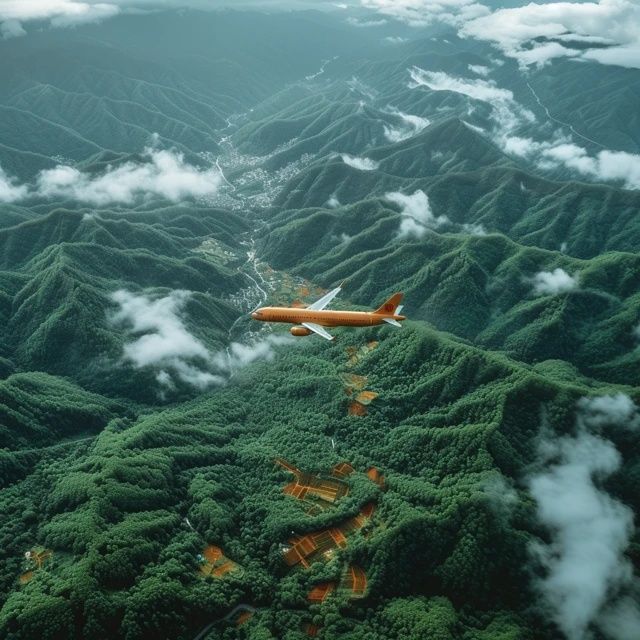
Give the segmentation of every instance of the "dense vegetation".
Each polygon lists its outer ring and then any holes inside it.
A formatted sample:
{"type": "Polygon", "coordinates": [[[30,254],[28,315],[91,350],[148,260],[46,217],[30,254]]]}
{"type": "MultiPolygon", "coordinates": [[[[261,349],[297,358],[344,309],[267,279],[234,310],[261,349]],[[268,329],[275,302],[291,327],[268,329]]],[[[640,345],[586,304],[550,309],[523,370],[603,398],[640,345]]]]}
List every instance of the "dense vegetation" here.
{"type": "MultiPolygon", "coordinates": [[[[437,27],[395,31],[410,41],[382,46],[379,33],[315,12],[186,14],[131,15],[71,30],[50,29],[0,43],[0,166],[14,184],[30,185],[29,194],[0,206],[0,637],[12,640],[138,639],[221,639],[442,640],[554,640],[562,635],[535,583],[548,569],[530,550],[552,539],[553,532],[541,522],[527,480],[539,466],[540,439],[573,434],[582,398],[609,395],[640,404],[640,194],[615,183],[584,182],[559,167],[542,167],[510,155],[489,134],[491,112],[455,92],[410,88],[407,70],[415,66],[463,76],[470,65],[489,64],[496,52],[437,27]],[[256,329],[246,315],[258,303],[314,298],[313,286],[328,287],[348,280],[337,306],[370,308],[398,289],[406,293],[404,329],[335,329],[336,341],[290,338],[285,330],[256,329]],[[63,165],[75,168],[86,185],[115,171],[143,165],[159,149],[170,150],[197,174],[217,166],[225,172],[217,190],[202,197],[167,197],[161,189],[120,201],[84,200],[67,191],[43,192],[41,171],[63,165]],[[308,567],[283,561],[297,537],[330,532],[345,539],[308,567]],[[291,475],[276,458],[301,471],[298,480],[339,483],[345,494],[334,502],[293,498],[291,475]],[[401,234],[406,214],[397,193],[415,197],[423,223],[401,234]],[[398,112],[429,120],[409,132],[398,112]],[[367,577],[362,593],[349,585],[349,572],[367,577]],[[308,596],[323,584],[334,589],[324,602],[308,596]],[[354,468],[343,477],[331,470],[345,461],[354,468]]],[[[609,68],[607,100],[596,89],[605,67],[560,60],[527,76],[541,102],[537,102],[513,59],[495,67],[493,78],[540,118],[553,96],[556,117],[581,130],[596,130],[598,143],[637,153],[640,137],[636,111],[617,119],[640,81],[635,70],[609,68]]],[[[606,481],[606,491],[637,514],[640,449],[636,429],[616,429],[605,418],[597,432],[620,451],[620,468],[606,481]]],[[[626,557],[638,569],[640,540],[633,531],[626,557]]]]}

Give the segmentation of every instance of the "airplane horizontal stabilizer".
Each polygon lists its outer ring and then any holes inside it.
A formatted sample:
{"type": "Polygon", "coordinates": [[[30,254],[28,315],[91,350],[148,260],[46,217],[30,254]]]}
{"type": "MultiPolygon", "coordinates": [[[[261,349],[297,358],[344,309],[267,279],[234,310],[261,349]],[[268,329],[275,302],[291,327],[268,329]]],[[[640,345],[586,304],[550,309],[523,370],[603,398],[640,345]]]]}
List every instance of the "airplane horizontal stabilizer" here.
{"type": "Polygon", "coordinates": [[[392,318],[386,317],[387,318],[383,318],[383,321],[393,326],[401,328],[402,325],[396,320],[392,318]]]}

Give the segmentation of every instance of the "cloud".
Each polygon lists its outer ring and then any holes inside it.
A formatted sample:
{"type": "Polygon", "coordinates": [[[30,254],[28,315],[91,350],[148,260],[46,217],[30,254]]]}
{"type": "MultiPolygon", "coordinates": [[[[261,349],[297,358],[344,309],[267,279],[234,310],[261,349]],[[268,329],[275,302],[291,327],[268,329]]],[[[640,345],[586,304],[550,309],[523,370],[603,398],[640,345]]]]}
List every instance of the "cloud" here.
{"type": "Polygon", "coordinates": [[[390,192],[384,195],[386,200],[401,207],[401,221],[398,233],[398,238],[421,237],[425,234],[428,229],[433,229],[450,222],[447,216],[434,216],[430,206],[428,196],[421,190],[417,190],[411,195],[406,195],[400,192],[390,192]]]}
{"type": "Polygon", "coordinates": [[[411,80],[408,86],[413,89],[420,87],[426,87],[434,91],[448,91],[460,94],[491,105],[494,118],[499,128],[499,134],[503,135],[514,130],[524,123],[531,123],[535,121],[534,114],[520,105],[515,99],[512,91],[498,87],[494,81],[476,78],[471,79],[452,76],[444,72],[432,72],[415,66],[409,69],[411,80]]]}
{"type": "Polygon", "coordinates": [[[557,134],[554,140],[539,142],[532,139],[513,135],[508,131],[496,132],[496,140],[506,153],[531,160],[541,169],[548,170],[563,168],[569,169],[589,178],[605,182],[609,181],[620,182],[626,189],[640,189],[640,155],[619,151],[603,150],[592,156],[586,149],[576,144],[568,137],[557,134]]]}
{"type": "Polygon", "coordinates": [[[9,39],[14,37],[18,37],[26,35],[26,31],[23,27],[21,22],[17,20],[6,20],[0,24],[0,34],[3,39],[9,39]]]}
{"type": "Polygon", "coordinates": [[[272,335],[265,338],[249,344],[245,344],[236,342],[231,343],[228,349],[215,355],[213,361],[220,370],[231,374],[235,373],[238,369],[245,367],[258,360],[271,361],[275,356],[274,346],[291,345],[294,341],[289,335],[272,335]]]}
{"type": "Polygon", "coordinates": [[[139,295],[123,290],[119,290],[112,294],[111,299],[119,305],[119,309],[109,317],[113,324],[126,327],[132,335],[143,334],[124,345],[124,359],[132,363],[135,368],[153,367],[159,369],[157,376],[158,383],[172,389],[174,375],[183,382],[199,389],[204,389],[215,384],[222,384],[225,379],[212,373],[206,368],[212,357],[207,347],[187,330],[181,317],[191,293],[183,290],[174,291],[165,297],[154,299],[145,295],[139,295]]]}
{"type": "Polygon", "coordinates": [[[333,194],[329,199],[326,204],[329,208],[337,208],[341,206],[341,204],[336,194],[333,194]]]}
{"type": "Polygon", "coordinates": [[[10,35],[24,35],[25,31],[22,23],[35,20],[39,21],[48,20],[53,27],[62,27],[73,26],[84,23],[97,22],[117,15],[121,10],[117,3],[111,2],[107,3],[99,2],[71,0],[4,0],[0,5],[0,12],[1,30],[5,38],[7,30],[10,35]]]}
{"type": "Polygon", "coordinates": [[[459,35],[491,42],[507,56],[517,59],[523,67],[534,63],[540,66],[557,57],[580,57],[604,63],[633,67],[640,67],[640,48],[637,43],[640,39],[640,5],[634,0],[600,0],[596,2],[564,2],[530,3],[525,6],[500,9],[488,15],[476,17],[462,26],[459,35]],[[559,42],[597,43],[599,47],[578,50],[562,46],[559,42]],[[601,44],[613,45],[609,49],[601,44]]]}
{"type": "Polygon", "coordinates": [[[584,426],[592,430],[607,426],[623,426],[631,430],[640,429],[640,409],[629,396],[623,393],[618,393],[614,395],[605,395],[593,397],[585,397],[580,399],[577,405],[580,411],[580,417],[584,426]]]}
{"type": "Polygon", "coordinates": [[[159,196],[172,201],[215,195],[223,179],[217,168],[200,169],[187,163],[181,153],[164,150],[147,149],[145,153],[148,161],[144,163],[128,162],[115,168],[109,167],[104,173],[96,176],[84,173],[70,166],[59,165],[53,169],[42,171],[37,178],[37,194],[44,198],[64,197],[101,206],[105,206],[112,203],[129,204],[141,197],[159,196]]]}
{"type": "Polygon", "coordinates": [[[174,390],[177,380],[201,390],[224,383],[238,370],[258,360],[269,360],[275,357],[274,347],[292,342],[291,336],[272,335],[249,344],[234,342],[224,351],[212,352],[199,340],[188,331],[183,320],[185,307],[192,295],[190,291],[176,290],[161,298],[119,290],[112,294],[111,298],[120,308],[108,316],[112,325],[124,327],[133,339],[124,345],[123,358],[137,369],[152,368],[157,370],[156,380],[164,390],[174,390]]]}
{"type": "Polygon", "coordinates": [[[535,584],[555,621],[569,640],[587,640],[591,626],[596,624],[612,640],[640,637],[640,613],[636,605],[623,594],[634,586],[633,567],[624,554],[634,530],[632,510],[605,492],[598,484],[620,469],[622,459],[613,443],[589,432],[581,409],[577,415],[575,436],[554,437],[547,434],[539,443],[538,454],[542,470],[528,478],[528,488],[537,503],[537,517],[548,529],[551,536],[550,544],[537,543],[530,549],[549,573],[535,584]]]}
{"type": "Polygon", "coordinates": [[[397,36],[388,36],[383,39],[383,42],[394,45],[397,44],[401,44],[405,43],[409,41],[409,39],[403,37],[397,36]]]}
{"type": "Polygon", "coordinates": [[[363,171],[372,171],[378,168],[380,163],[371,159],[363,157],[352,156],[348,154],[339,154],[345,164],[356,169],[363,171]]]}
{"type": "Polygon", "coordinates": [[[542,271],[537,273],[531,280],[533,286],[534,294],[538,296],[549,295],[556,295],[576,289],[578,286],[578,281],[577,277],[572,276],[561,268],[557,268],[550,272],[542,271]]]}
{"type": "Polygon", "coordinates": [[[469,64],[468,67],[469,70],[474,73],[485,77],[489,75],[490,71],[490,68],[486,66],[480,65],[475,65],[469,64]]]}
{"type": "Polygon", "coordinates": [[[348,17],[347,22],[351,25],[360,28],[366,28],[382,26],[387,24],[387,20],[383,19],[377,20],[361,20],[357,18],[353,17],[348,17]]]}
{"type": "Polygon", "coordinates": [[[362,5],[392,19],[398,20],[415,27],[423,27],[438,22],[457,25],[477,17],[489,14],[489,9],[483,5],[472,0],[361,0],[362,5]]]}
{"type": "MultiPolygon", "coordinates": [[[[511,91],[499,87],[491,80],[463,78],[452,76],[444,72],[431,72],[415,66],[408,70],[411,77],[409,88],[426,87],[434,91],[451,91],[491,105],[495,125],[491,134],[493,139],[507,154],[528,159],[544,170],[563,168],[568,169],[594,180],[619,182],[627,189],[640,189],[640,155],[621,151],[603,150],[592,156],[586,149],[574,143],[572,138],[557,132],[551,140],[539,141],[517,135],[518,128],[536,121],[535,115],[516,101],[511,91]]],[[[483,129],[465,121],[467,126],[482,134],[483,129]]]]}
{"type": "Polygon", "coordinates": [[[384,135],[390,142],[395,143],[403,141],[412,137],[418,134],[426,128],[430,124],[430,120],[419,116],[407,114],[402,112],[397,109],[390,107],[386,112],[400,120],[399,126],[392,126],[384,125],[384,135]]]}
{"type": "Polygon", "coordinates": [[[0,166],[0,203],[9,203],[18,201],[24,199],[28,194],[28,187],[26,186],[17,184],[17,180],[7,175],[0,166]]]}

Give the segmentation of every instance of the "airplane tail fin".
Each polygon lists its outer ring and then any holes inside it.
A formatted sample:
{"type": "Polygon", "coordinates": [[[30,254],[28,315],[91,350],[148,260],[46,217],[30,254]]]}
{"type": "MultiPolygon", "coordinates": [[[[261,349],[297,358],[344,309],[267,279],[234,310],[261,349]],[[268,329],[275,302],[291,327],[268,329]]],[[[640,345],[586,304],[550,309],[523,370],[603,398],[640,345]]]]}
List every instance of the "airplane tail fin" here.
{"type": "Polygon", "coordinates": [[[401,291],[393,295],[383,304],[376,310],[375,309],[374,314],[380,315],[391,316],[395,315],[402,300],[404,295],[401,291]]]}

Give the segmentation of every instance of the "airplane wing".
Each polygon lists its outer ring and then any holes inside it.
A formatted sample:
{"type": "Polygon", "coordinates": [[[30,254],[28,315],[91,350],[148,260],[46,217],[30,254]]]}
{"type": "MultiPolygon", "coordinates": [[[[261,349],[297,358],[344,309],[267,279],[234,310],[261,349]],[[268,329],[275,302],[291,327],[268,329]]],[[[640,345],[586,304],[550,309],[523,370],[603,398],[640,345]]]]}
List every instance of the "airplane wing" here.
{"type": "Polygon", "coordinates": [[[307,307],[308,309],[313,310],[321,310],[327,307],[332,300],[338,295],[342,288],[342,283],[340,286],[334,289],[312,304],[307,307]]]}
{"type": "Polygon", "coordinates": [[[303,322],[302,325],[313,332],[330,341],[334,340],[336,338],[330,334],[321,326],[314,323],[307,322],[303,322]]]}

